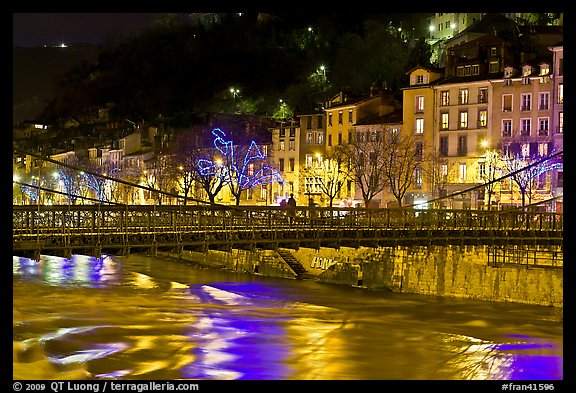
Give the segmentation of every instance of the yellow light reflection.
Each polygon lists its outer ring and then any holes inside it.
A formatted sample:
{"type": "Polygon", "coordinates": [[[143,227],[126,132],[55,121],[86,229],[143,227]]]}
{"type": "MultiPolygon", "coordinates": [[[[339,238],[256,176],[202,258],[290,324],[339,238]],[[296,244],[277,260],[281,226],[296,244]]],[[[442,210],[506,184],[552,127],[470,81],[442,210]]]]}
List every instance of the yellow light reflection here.
{"type": "Polygon", "coordinates": [[[153,280],[151,277],[141,273],[133,272],[132,275],[132,279],[130,282],[134,285],[141,288],[150,289],[157,288],[158,286],[153,280]]]}

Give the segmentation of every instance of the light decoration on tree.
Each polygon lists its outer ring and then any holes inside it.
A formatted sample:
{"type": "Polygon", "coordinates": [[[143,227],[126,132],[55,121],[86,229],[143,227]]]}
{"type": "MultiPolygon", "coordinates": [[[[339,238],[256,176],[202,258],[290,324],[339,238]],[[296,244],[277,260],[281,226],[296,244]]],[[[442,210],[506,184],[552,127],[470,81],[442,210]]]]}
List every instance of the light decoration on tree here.
{"type": "Polygon", "coordinates": [[[216,150],[220,152],[224,158],[221,162],[202,158],[197,161],[201,176],[218,176],[224,183],[237,182],[239,186],[243,189],[251,188],[258,185],[270,183],[276,181],[284,183],[279,173],[268,165],[262,165],[258,171],[253,174],[249,173],[250,165],[260,160],[265,160],[266,156],[261,151],[255,141],[251,141],[247,150],[243,158],[239,157],[242,153],[237,151],[237,148],[232,141],[228,140],[226,133],[219,128],[215,128],[212,133],[215,137],[213,144],[216,150]]]}

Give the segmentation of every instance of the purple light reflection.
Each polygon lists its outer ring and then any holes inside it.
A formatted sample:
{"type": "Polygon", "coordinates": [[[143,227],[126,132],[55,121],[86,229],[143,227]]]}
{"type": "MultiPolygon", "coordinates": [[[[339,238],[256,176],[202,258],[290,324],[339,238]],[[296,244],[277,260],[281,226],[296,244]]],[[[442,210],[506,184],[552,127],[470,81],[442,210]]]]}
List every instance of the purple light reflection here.
{"type": "Polygon", "coordinates": [[[281,308],[285,301],[280,302],[282,294],[275,288],[261,284],[247,283],[221,283],[214,285],[191,286],[191,291],[205,303],[219,305],[219,307],[204,307],[206,311],[202,313],[197,322],[192,325],[188,335],[197,346],[193,352],[196,360],[181,369],[183,377],[205,379],[234,379],[257,380],[285,379],[291,373],[285,362],[290,353],[290,348],[286,338],[286,330],[283,325],[289,320],[283,313],[269,312],[271,308],[281,308]],[[258,316],[258,308],[266,308],[266,317],[258,316]]]}
{"type": "MultiPolygon", "coordinates": [[[[508,371],[507,379],[514,380],[559,380],[563,379],[563,360],[562,349],[551,343],[528,342],[497,344],[493,349],[500,353],[499,357],[508,357],[507,371],[508,371]]],[[[526,336],[515,336],[527,341],[534,341],[533,338],[526,336]]]]}

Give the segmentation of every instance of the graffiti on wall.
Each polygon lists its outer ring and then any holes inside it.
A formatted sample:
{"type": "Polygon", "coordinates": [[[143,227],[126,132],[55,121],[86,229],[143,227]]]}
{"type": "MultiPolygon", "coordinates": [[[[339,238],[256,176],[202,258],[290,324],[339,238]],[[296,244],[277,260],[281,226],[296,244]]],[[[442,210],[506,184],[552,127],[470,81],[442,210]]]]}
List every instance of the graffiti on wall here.
{"type": "Polygon", "coordinates": [[[312,261],[310,267],[312,268],[316,268],[324,270],[328,269],[328,268],[336,263],[332,258],[328,258],[315,256],[312,261]]]}

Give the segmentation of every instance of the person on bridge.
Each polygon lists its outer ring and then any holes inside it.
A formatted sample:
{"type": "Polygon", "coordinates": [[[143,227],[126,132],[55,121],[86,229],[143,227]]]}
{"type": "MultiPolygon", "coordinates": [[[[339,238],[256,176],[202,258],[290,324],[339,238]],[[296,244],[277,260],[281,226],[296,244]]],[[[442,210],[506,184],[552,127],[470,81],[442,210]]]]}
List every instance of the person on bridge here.
{"type": "Polygon", "coordinates": [[[295,201],[293,193],[292,194],[291,192],[290,197],[287,201],[286,205],[287,209],[287,213],[289,217],[289,224],[292,224],[293,220],[293,216],[294,218],[296,214],[296,201],[295,201]]]}

